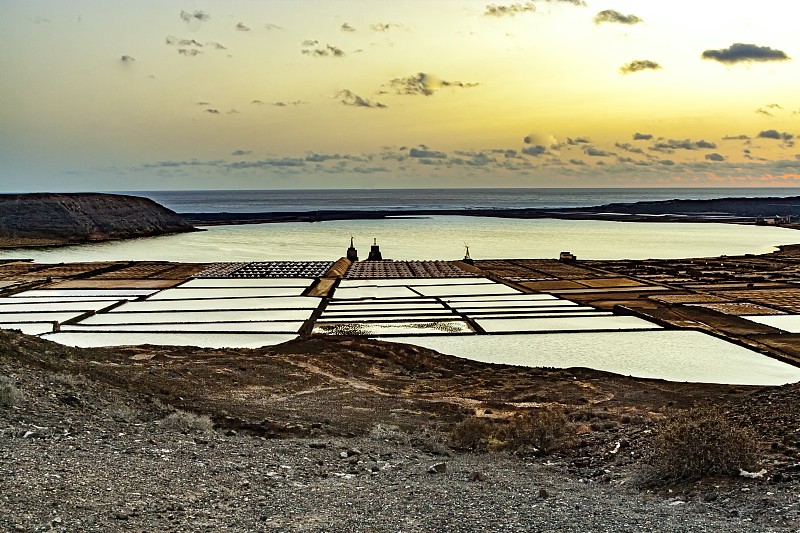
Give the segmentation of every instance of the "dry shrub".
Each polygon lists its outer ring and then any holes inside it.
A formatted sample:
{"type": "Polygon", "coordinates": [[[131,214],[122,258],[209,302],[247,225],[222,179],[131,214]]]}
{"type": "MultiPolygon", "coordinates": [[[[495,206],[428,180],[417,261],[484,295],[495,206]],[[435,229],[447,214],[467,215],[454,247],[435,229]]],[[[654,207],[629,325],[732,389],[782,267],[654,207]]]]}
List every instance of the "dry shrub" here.
{"type": "Polygon", "coordinates": [[[741,469],[751,470],[755,467],[758,446],[755,433],[728,420],[722,412],[717,409],[694,409],[673,417],[661,425],[658,431],[643,478],[645,484],[658,484],[682,481],[693,481],[704,477],[726,475],[737,475],[741,469]]]}
{"type": "Polygon", "coordinates": [[[567,419],[562,410],[553,408],[539,409],[514,417],[504,431],[501,439],[507,449],[519,452],[531,452],[538,455],[545,455],[564,448],[572,444],[575,434],[575,428],[567,419]]]}
{"type": "Polygon", "coordinates": [[[7,376],[0,376],[0,406],[5,407],[13,407],[22,401],[23,397],[22,392],[18,389],[14,380],[7,376]]]}
{"type": "Polygon", "coordinates": [[[75,389],[87,384],[86,380],[83,376],[64,373],[60,373],[50,374],[49,379],[50,384],[59,385],[70,388],[75,389]]]}
{"type": "Polygon", "coordinates": [[[488,451],[490,443],[495,439],[495,434],[497,429],[497,425],[484,418],[474,417],[468,417],[453,427],[450,437],[451,444],[454,448],[478,452],[483,452],[488,451]]]}
{"type": "Polygon", "coordinates": [[[213,422],[207,415],[200,415],[178,410],[160,421],[160,425],[163,429],[171,431],[177,431],[185,433],[194,432],[210,432],[213,428],[213,422]]]}
{"type": "Polygon", "coordinates": [[[137,410],[125,404],[118,401],[115,401],[105,409],[107,415],[117,421],[131,423],[138,419],[139,415],[137,410]]]}
{"type": "Polygon", "coordinates": [[[412,446],[434,455],[449,455],[447,434],[441,432],[438,426],[426,426],[418,428],[409,434],[408,439],[408,443],[412,446]]]}
{"type": "Polygon", "coordinates": [[[372,427],[369,435],[372,440],[385,441],[389,442],[394,441],[398,441],[408,436],[401,431],[399,427],[395,425],[380,424],[380,423],[372,427]]]}
{"type": "Polygon", "coordinates": [[[525,414],[515,416],[505,423],[498,423],[482,418],[470,417],[455,426],[451,434],[451,443],[453,447],[477,452],[494,451],[508,451],[518,453],[528,453],[544,455],[571,445],[575,434],[575,429],[561,410],[544,408],[532,411],[525,414]]]}

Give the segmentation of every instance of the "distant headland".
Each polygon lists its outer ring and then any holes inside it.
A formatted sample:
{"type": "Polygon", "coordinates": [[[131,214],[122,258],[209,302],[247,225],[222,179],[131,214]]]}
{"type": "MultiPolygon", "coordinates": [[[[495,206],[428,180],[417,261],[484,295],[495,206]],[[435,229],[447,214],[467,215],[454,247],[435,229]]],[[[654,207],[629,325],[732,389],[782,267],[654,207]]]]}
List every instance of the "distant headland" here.
{"type": "Polygon", "coordinates": [[[325,210],[286,212],[230,213],[226,212],[208,213],[181,213],[190,223],[200,225],[248,224],[290,222],[314,222],[338,220],[381,219],[393,217],[450,216],[467,216],[533,219],[540,218],[602,220],[642,222],[716,222],[777,225],[800,229],[800,197],[767,197],[763,198],[725,198],[701,200],[676,200],[615,203],[589,207],[559,208],[528,208],[448,209],[325,210]]]}
{"type": "Polygon", "coordinates": [[[51,246],[152,236],[193,231],[194,227],[184,217],[149,199],[135,196],[94,193],[73,193],[67,194],[45,193],[27,194],[0,194],[0,248],[51,246]]]}

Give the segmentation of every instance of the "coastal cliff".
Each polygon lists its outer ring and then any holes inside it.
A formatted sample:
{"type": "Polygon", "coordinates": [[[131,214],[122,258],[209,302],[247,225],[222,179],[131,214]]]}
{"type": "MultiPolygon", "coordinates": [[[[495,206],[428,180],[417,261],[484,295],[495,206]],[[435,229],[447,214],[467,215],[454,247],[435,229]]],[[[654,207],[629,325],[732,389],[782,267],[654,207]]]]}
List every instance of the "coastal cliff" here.
{"type": "Polygon", "coordinates": [[[149,199],[135,196],[93,193],[72,193],[68,194],[37,193],[33,194],[0,194],[0,248],[15,247],[47,246],[152,236],[192,231],[196,230],[185,218],[149,199]]]}

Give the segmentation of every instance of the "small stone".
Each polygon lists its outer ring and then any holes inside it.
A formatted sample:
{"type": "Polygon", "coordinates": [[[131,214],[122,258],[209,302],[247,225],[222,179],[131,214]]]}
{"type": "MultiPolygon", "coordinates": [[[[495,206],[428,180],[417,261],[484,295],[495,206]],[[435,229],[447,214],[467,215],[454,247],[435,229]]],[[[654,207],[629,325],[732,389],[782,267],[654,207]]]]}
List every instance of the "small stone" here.
{"type": "Polygon", "coordinates": [[[351,456],[361,455],[362,452],[356,448],[351,448],[346,451],[347,457],[353,457],[351,456]]]}
{"type": "Polygon", "coordinates": [[[446,472],[447,468],[447,467],[446,463],[437,463],[433,465],[432,465],[428,468],[427,472],[431,474],[441,474],[446,472]]]}
{"type": "Polygon", "coordinates": [[[309,447],[313,449],[323,449],[327,448],[327,444],[323,442],[311,442],[313,443],[309,443],[309,447]]]}
{"type": "Polygon", "coordinates": [[[548,492],[545,488],[541,488],[538,492],[538,497],[542,499],[545,499],[549,497],[549,493],[548,492]]]}
{"type": "Polygon", "coordinates": [[[129,517],[127,513],[122,512],[118,512],[115,514],[115,518],[118,520],[128,520],[129,517]]]}
{"type": "Polygon", "coordinates": [[[468,476],[468,481],[473,482],[481,482],[486,481],[487,477],[484,473],[476,471],[472,471],[468,476]]]}
{"type": "Polygon", "coordinates": [[[707,502],[711,502],[715,501],[719,498],[719,494],[714,491],[706,493],[703,497],[703,501],[707,502]]]}

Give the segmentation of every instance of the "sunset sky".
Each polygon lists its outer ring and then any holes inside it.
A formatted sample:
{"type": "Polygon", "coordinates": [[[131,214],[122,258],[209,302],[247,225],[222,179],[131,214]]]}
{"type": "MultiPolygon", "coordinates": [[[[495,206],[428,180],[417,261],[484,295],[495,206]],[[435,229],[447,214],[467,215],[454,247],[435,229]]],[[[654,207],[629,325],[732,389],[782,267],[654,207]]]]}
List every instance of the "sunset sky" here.
{"type": "Polygon", "coordinates": [[[13,191],[458,187],[537,187],[800,186],[800,47],[796,27],[796,1],[735,2],[720,0],[658,2],[637,0],[431,1],[233,1],[0,0],[0,71],[0,190],[13,191]]]}

